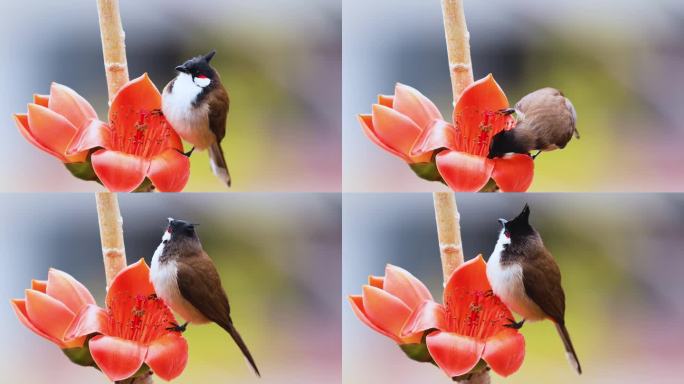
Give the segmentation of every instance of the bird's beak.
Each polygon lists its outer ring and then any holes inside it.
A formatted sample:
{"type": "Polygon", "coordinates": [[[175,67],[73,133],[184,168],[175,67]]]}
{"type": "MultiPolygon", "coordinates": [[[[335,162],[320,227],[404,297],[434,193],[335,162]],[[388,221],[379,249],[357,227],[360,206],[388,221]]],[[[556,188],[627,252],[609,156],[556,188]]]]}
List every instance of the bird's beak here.
{"type": "Polygon", "coordinates": [[[501,225],[502,227],[506,227],[505,226],[508,221],[505,219],[499,218],[498,221],[501,225]]]}
{"type": "Polygon", "coordinates": [[[187,68],[185,66],[181,65],[182,66],[178,66],[174,69],[179,72],[185,73],[187,72],[187,68]]]}

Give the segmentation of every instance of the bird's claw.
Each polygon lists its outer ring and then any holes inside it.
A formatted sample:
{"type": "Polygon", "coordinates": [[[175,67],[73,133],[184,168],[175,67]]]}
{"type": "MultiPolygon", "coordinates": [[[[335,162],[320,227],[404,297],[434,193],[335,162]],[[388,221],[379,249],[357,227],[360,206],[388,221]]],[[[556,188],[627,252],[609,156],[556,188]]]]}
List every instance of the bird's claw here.
{"type": "Polygon", "coordinates": [[[502,115],[507,116],[515,113],[516,112],[515,108],[505,108],[507,109],[502,109],[497,112],[501,114],[502,115]]]}
{"type": "Polygon", "coordinates": [[[195,151],[195,147],[193,146],[188,152],[184,153],[185,156],[189,158],[193,153],[195,151]]]}
{"type": "Polygon", "coordinates": [[[532,159],[535,160],[536,160],[536,159],[542,152],[543,151],[539,150],[538,151],[535,155],[531,155],[532,159]]]}
{"type": "Polygon", "coordinates": [[[169,323],[173,326],[169,327],[167,327],[166,330],[174,332],[183,333],[185,332],[187,328],[188,322],[187,322],[182,325],[180,325],[174,322],[169,323]]]}
{"type": "Polygon", "coordinates": [[[515,322],[515,320],[508,318],[507,320],[511,323],[503,325],[505,327],[517,330],[521,329],[524,323],[525,323],[525,319],[519,322],[515,322]]]}

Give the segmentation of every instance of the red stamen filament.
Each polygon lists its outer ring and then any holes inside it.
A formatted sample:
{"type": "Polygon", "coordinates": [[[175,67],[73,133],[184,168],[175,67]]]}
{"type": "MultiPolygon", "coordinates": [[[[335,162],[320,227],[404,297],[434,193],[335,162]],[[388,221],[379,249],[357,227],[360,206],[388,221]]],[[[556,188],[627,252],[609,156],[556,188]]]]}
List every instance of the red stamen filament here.
{"type": "Polygon", "coordinates": [[[174,320],[162,301],[155,296],[150,296],[146,297],[138,295],[136,296],[117,297],[112,299],[112,304],[108,309],[108,315],[109,325],[108,329],[109,335],[120,337],[127,340],[135,341],[146,344],[159,338],[168,332],[166,328],[170,327],[174,320]]]}
{"type": "Polygon", "coordinates": [[[170,136],[170,127],[162,114],[156,111],[137,111],[137,121],[131,127],[121,121],[130,121],[129,117],[134,113],[132,110],[126,110],[123,120],[116,114],[113,115],[111,121],[112,150],[120,151],[129,154],[149,159],[159,154],[168,148],[168,139],[170,136]]]}

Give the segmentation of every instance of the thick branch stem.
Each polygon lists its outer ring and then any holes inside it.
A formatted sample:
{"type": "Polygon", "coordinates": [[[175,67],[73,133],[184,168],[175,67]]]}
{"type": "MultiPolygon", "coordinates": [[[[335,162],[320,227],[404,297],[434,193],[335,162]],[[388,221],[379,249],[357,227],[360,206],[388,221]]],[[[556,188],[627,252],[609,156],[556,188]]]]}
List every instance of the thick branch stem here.
{"type": "Polygon", "coordinates": [[[463,90],[474,81],[470,50],[469,38],[463,6],[463,0],[442,0],[442,7],[446,40],[447,49],[451,79],[454,102],[456,102],[463,90]]]}
{"type": "Polygon", "coordinates": [[[462,264],[464,260],[460,228],[460,217],[457,207],[454,194],[450,192],[435,192],[433,196],[436,221],[444,281],[445,284],[455,269],[462,264]]]}
{"type": "Polygon", "coordinates": [[[120,271],[126,267],[126,260],[122,225],[123,225],[116,193],[100,192],[96,194],[96,200],[104,266],[105,266],[106,284],[108,289],[112,280],[120,271]]]}
{"type": "Polygon", "coordinates": [[[97,0],[98,11],[104,61],[110,102],[119,89],[129,81],[129,77],[127,63],[125,45],[125,34],[122,27],[118,0],[97,0]]]}

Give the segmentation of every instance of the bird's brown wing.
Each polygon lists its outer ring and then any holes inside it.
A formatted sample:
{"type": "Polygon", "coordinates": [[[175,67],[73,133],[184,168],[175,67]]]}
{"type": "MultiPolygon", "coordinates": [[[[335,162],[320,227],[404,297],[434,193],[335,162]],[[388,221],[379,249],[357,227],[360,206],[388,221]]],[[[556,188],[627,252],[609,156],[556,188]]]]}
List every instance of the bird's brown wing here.
{"type": "Polygon", "coordinates": [[[546,251],[542,251],[534,257],[538,258],[532,262],[523,263],[523,283],[527,296],[532,300],[552,319],[557,323],[564,324],[565,298],[563,290],[561,286],[561,278],[560,271],[556,263],[551,254],[546,251]]]}
{"type": "Polygon", "coordinates": [[[187,258],[181,263],[177,263],[177,278],[179,290],[184,299],[190,303],[208,319],[222,326],[224,326],[230,323],[230,308],[228,299],[222,287],[219,275],[213,263],[205,253],[187,258]]]}
{"type": "Polygon", "coordinates": [[[219,85],[217,90],[210,93],[207,100],[209,107],[209,126],[211,131],[215,134],[217,143],[220,143],[225,136],[226,131],[227,115],[229,111],[229,107],[230,103],[228,93],[222,85],[219,85]]]}

